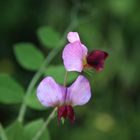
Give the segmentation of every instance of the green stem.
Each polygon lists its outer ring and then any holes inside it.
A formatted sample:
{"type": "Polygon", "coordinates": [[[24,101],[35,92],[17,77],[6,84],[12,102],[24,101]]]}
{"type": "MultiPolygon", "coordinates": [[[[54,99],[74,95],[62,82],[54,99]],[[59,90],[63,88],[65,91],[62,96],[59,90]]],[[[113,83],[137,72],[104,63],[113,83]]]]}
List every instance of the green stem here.
{"type": "Polygon", "coordinates": [[[68,31],[69,32],[71,30],[72,30],[76,27],[78,23],[77,18],[77,14],[79,9],[79,5],[76,5],[72,10],[71,17],[71,21],[72,21],[66,30],[60,42],[60,44],[51,51],[44,61],[41,67],[40,68],[33,77],[28,87],[24,98],[21,106],[20,109],[18,116],[18,120],[19,122],[23,122],[24,117],[26,112],[27,105],[26,102],[27,98],[31,93],[33,89],[35,86],[35,85],[41,76],[47,65],[49,65],[52,60],[61,49],[65,43],[65,40],[64,39],[68,31]]]}
{"type": "Polygon", "coordinates": [[[38,140],[42,134],[43,133],[50,122],[55,116],[55,113],[57,109],[57,107],[53,109],[53,110],[47,118],[45,122],[41,128],[37,133],[33,139],[31,140],[38,140]]]}
{"type": "Polygon", "coordinates": [[[0,124],[0,131],[1,139],[4,140],[8,140],[8,139],[6,135],[3,127],[1,123],[0,124]]]}
{"type": "Polygon", "coordinates": [[[68,76],[68,71],[66,71],[65,75],[64,82],[63,86],[66,87],[66,84],[68,76]]]}

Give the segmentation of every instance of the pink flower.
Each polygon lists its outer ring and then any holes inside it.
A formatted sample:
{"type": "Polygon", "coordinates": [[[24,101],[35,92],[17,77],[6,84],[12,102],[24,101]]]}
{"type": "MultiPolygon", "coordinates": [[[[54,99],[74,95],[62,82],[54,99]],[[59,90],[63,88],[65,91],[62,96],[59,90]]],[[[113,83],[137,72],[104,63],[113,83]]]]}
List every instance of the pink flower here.
{"type": "Polygon", "coordinates": [[[79,105],[79,106],[82,105],[86,104],[89,100],[91,96],[90,86],[89,82],[85,77],[80,75],[71,86],[67,87],[62,86],[56,83],[54,79],[53,78],[48,76],[42,80],[37,89],[37,96],[42,105],[43,105],[47,107],[57,107],[58,109],[58,122],[59,124],[62,117],[66,119],[67,118],[73,123],[75,119],[74,111],[73,107],[79,105]]]}
{"type": "Polygon", "coordinates": [[[63,51],[62,57],[64,62],[65,67],[67,70],[68,71],[76,71],[80,72],[86,67],[90,67],[94,68],[98,71],[104,70],[103,69],[104,65],[104,60],[108,57],[108,53],[105,52],[100,50],[95,50],[89,53],[85,45],[82,44],[80,40],[79,36],[77,32],[69,32],[67,36],[67,38],[70,43],[66,45],[63,51]]]}

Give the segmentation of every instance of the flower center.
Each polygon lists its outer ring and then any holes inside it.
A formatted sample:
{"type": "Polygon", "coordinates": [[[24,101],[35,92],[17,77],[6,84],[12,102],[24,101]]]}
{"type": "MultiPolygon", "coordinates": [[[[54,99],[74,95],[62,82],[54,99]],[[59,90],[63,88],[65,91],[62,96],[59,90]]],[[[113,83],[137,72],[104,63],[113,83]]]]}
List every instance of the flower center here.
{"type": "Polygon", "coordinates": [[[63,106],[59,106],[58,109],[58,113],[57,111],[58,115],[58,125],[60,125],[60,121],[63,116],[64,119],[68,118],[72,124],[73,123],[74,123],[75,118],[74,111],[73,107],[69,105],[65,105],[63,106]]]}
{"type": "Polygon", "coordinates": [[[87,63],[87,61],[86,56],[85,56],[82,61],[83,61],[83,66],[86,67],[87,63]]]}

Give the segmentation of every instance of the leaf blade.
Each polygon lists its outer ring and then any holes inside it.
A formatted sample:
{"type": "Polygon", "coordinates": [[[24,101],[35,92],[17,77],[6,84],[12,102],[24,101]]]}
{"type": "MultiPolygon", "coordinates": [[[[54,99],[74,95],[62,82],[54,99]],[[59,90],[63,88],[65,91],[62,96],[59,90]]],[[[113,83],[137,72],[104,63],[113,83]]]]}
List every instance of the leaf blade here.
{"type": "Polygon", "coordinates": [[[44,59],[44,56],[41,51],[36,48],[33,44],[29,43],[17,43],[19,44],[15,44],[14,47],[14,52],[17,60],[22,67],[28,70],[36,71],[41,65],[44,59]]]}
{"type": "Polygon", "coordinates": [[[3,103],[7,104],[20,103],[22,100],[24,95],[24,91],[22,87],[13,79],[8,75],[6,74],[0,74],[0,102],[3,103]]]}
{"type": "MultiPolygon", "coordinates": [[[[41,128],[43,126],[44,122],[42,119],[39,119],[35,120],[31,122],[26,125],[25,124],[24,131],[24,135],[27,136],[27,140],[31,140],[41,128]]],[[[45,131],[44,131],[39,139],[40,140],[50,140],[49,132],[48,131],[46,127],[45,131]]]]}
{"type": "Polygon", "coordinates": [[[6,133],[9,140],[24,140],[25,138],[23,131],[24,133],[24,129],[21,123],[17,121],[16,121],[14,122],[6,129],[6,133]]]}
{"type": "Polygon", "coordinates": [[[60,35],[54,30],[50,27],[46,26],[42,27],[37,30],[37,33],[39,40],[42,44],[44,46],[51,49],[52,48],[57,46],[60,40],[60,35]]]}

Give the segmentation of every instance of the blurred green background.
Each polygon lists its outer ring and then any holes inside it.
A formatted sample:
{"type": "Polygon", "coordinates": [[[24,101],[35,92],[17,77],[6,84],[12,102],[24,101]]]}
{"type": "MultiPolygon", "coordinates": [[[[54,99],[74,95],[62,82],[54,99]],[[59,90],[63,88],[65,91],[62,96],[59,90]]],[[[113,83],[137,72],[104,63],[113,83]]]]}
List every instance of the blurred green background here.
{"type": "MultiPolygon", "coordinates": [[[[5,73],[9,75],[19,83],[25,90],[36,71],[29,71],[21,67],[18,63],[14,54],[14,44],[22,42],[32,42],[46,57],[51,51],[51,49],[43,46],[38,39],[37,30],[42,27],[47,26],[51,27],[61,35],[62,35],[73,18],[74,17],[70,17],[72,8],[78,3],[79,5],[79,10],[77,16],[78,25],[76,27],[73,31],[79,32],[82,42],[86,45],[89,50],[98,49],[104,50],[108,52],[109,56],[105,64],[105,69],[99,73],[96,72],[92,75],[88,77],[91,83],[93,96],[89,103],[84,106],[78,107],[75,108],[76,120],[74,125],[70,125],[68,121],[63,125],[59,127],[57,125],[57,119],[54,119],[50,124],[48,129],[51,140],[97,140],[136,140],[140,139],[140,73],[140,15],[139,0],[108,0],[104,1],[100,0],[88,0],[84,1],[60,0],[62,1],[54,0],[1,0],[0,3],[0,74],[5,73]]],[[[20,103],[9,104],[0,101],[0,121],[5,128],[11,124],[16,119],[20,107],[20,103]]],[[[51,109],[47,110],[41,110],[30,107],[27,110],[24,122],[26,124],[38,118],[45,118],[50,113],[51,109]]],[[[59,52],[55,57],[51,63],[51,65],[62,65],[61,52],[59,52]]],[[[63,81],[63,74],[58,76],[61,78],[57,80],[63,81]]],[[[14,138],[14,140],[18,140],[18,138],[14,138]]],[[[55,72],[57,74],[57,68],[55,72]]]]}

